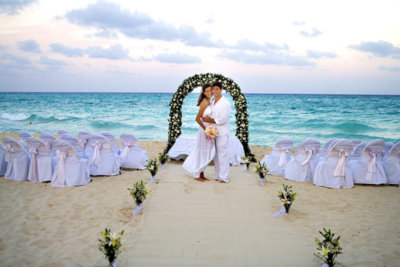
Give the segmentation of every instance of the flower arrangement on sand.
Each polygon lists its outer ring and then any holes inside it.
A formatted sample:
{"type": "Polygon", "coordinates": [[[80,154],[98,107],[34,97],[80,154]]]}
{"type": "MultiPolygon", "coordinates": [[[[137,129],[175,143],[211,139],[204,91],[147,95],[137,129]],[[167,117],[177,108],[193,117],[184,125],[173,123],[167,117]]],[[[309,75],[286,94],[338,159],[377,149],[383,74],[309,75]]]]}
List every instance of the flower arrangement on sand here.
{"type": "Polygon", "coordinates": [[[116,261],[118,254],[119,256],[121,246],[122,246],[121,240],[122,234],[123,236],[124,230],[118,233],[114,232],[113,234],[109,228],[105,228],[105,232],[101,232],[102,239],[98,239],[99,243],[99,250],[104,253],[105,257],[109,262],[109,266],[117,267],[116,266],[116,261]]]}
{"type": "Polygon", "coordinates": [[[264,185],[265,176],[269,171],[269,167],[268,169],[264,161],[261,165],[261,162],[258,162],[255,167],[254,172],[256,172],[259,176],[260,180],[260,184],[263,185],[264,185]]]}
{"type": "Polygon", "coordinates": [[[142,204],[145,199],[146,199],[147,195],[151,193],[151,190],[147,189],[146,186],[147,183],[146,183],[141,180],[134,184],[132,188],[128,188],[130,194],[134,200],[137,205],[135,209],[132,214],[134,218],[134,216],[136,216],[138,212],[142,209],[142,204]]]}
{"type": "Polygon", "coordinates": [[[241,156],[241,158],[246,165],[246,170],[249,169],[250,164],[252,160],[252,157],[250,156],[241,156]]]}
{"type": "Polygon", "coordinates": [[[296,198],[297,193],[293,192],[292,187],[292,186],[287,185],[283,184],[283,191],[279,191],[278,194],[278,196],[282,202],[282,203],[284,206],[286,213],[289,213],[289,210],[293,202],[296,198]]]}
{"type": "Polygon", "coordinates": [[[314,255],[321,259],[325,264],[326,265],[330,267],[334,266],[336,264],[335,260],[338,255],[343,253],[342,252],[342,247],[340,247],[339,243],[340,235],[336,238],[334,238],[334,232],[333,234],[329,228],[328,230],[324,228],[323,229],[324,232],[320,231],[319,232],[324,238],[321,242],[318,238],[314,238],[317,246],[317,251],[316,255],[314,252],[314,255]]]}
{"type": "Polygon", "coordinates": [[[170,160],[169,159],[168,155],[165,153],[166,154],[162,153],[159,153],[159,155],[158,159],[162,167],[164,168],[166,161],[170,160]]]}
{"type": "Polygon", "coordinates": [[[219,135],[219,131],[218,130],[215,126],[211,125],[210,124],[207,128],[206,126],[205,132],[207,136],[208,139],[213,139],[219,135]]]}
{"type": "Polygon", "coordinates": [[[160,164],[157,158],[156,158],[152,160],[149,160],[147,165],[144,166],[149,170],[149,171],[152,177],[151,179],[151,183],[155,182],[156,181],[156,177],[155,177],[158,171],[158,166],[159,168],[160,164]]]}

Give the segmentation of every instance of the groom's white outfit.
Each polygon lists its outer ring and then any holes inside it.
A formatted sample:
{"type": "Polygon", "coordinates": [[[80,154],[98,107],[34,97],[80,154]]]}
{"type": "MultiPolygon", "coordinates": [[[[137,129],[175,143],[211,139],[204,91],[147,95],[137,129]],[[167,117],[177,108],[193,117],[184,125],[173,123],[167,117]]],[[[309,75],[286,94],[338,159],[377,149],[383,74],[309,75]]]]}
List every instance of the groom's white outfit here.
{"type": "Polygon", "coordinates": [[[212,112],[211,117],[215,120],[215,125],[219,132],[219,135],[215,138],[216,146],[216,153],[214,159],[215,174],[217,179],[229,183],[229,169],[230,165],[229,158],[230,160],[229,149],[229,123],[230,107],[230,103],[222,95],[216,104],[214,99],[212,102],[212,112]]]}

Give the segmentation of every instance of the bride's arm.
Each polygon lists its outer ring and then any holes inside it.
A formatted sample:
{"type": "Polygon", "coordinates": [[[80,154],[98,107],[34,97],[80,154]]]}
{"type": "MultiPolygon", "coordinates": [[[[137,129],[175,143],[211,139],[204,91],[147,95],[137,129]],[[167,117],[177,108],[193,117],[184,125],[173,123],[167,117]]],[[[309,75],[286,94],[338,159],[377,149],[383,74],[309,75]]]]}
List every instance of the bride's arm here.
{"type": "Polygon", "coordinates": [[[198,113],[196,117],[196,121],[200,126],[201,127],[205,130],[206,127],[204,125],[201,119],[201,118],[203,115],[204,111],[207,107],[208,106],[208,102],[205,100],[203,100],[200,105],[198,113]]]}

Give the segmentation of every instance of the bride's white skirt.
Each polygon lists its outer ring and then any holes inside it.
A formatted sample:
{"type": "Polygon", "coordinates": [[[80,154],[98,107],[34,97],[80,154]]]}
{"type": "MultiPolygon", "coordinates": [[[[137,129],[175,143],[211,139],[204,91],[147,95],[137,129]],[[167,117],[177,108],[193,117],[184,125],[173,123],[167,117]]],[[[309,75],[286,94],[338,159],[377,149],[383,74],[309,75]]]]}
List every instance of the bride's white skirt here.
{"type": "Polygon", "coordinates": [[[197,137],[196,142],[196,146],[194,150],[188,156],[183,164],[183,168],[184,168],[194,176],[194,178],[198,178],[201,172],[203,172],[208,165],[214,158],[216,150],[215,147],[215,140],[211,139],[207,139],[207,137],[203,129],[199,128],[197,137]]]}

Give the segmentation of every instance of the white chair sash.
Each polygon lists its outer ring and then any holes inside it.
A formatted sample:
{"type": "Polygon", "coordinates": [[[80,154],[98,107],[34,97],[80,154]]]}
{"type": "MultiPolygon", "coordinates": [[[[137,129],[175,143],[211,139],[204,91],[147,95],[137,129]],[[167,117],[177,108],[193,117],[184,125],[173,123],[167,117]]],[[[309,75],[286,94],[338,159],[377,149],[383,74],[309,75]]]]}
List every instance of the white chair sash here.
{"type": "Polygon", "coordinates": [[[302,166],[304,167],[305,166],[308,164],[314,151],[314,149],[312,148],[306,148],[305,150],[308,154],[308,155],[305,161],[302,162],[301,165],[302,166]]]}
{"type": "Polygon", "coordinates": [[[121,162],[124,162],[126,157],[129,153],[130,149],[133,145],[132,144],[128,144],[126,145],[125,145],[124,149],[121,155],[121,162]]]}
{"type": "Polygon", "coordinates": [[[283,167],[285,166],[287,161],[287,157],[288,149],[282,149],[281,151],[280,158],[278,164],[279,167],[283,167]]]}
{"type": "Polygon", "coordinates": [[[79,140],[84,150],[85,150],[88,140],[87,138],[79,138],[79,140]]]}
{"type": "Polygon", "coordinates": [[[370,158],[368,164],[366,179],[369,180],[371,180],[374,173],[375,174],[376,172],[376,161],[377,153],[371,152],[370,153],[370,158]]]}
{"type": "Polygon", "coordinates": [[[57,179],[55,184],[59,186],[65,186],[66,184],[66,179],[65,174],[66,164],[65,160],[66,160],[67,153],[59,150],[56,151],[56,152],[58,164],[57,163],[58,168],[57,173],[57,179]]]}
{"type": "Polygon", "coordinates": [[[39,181],[37,166],[37,158],[36,156],[38,152],[36,148],[31,147],[30,149],[29,147],[29,152],[31,156],[31,159],[29,171],[29,177],[31,178],[31,182],[36,183],[40,182],[39,181]]]}
{"type": "Polygon", "coordinates": [[[93,156],[91,164],[96,165],[94,166],[100,167],[100,152],[102,148],[102,143],[98,142],[97,141],[94,145],[94,149],[93,156]]]}
{"type": "Polygon", "coordinates": [[[333,173],[334,176],[337,177],[341,177],[345,176],[345,165],[346,157],[350,156],[349,155],[349,152],[345,152],[342,150],[340,150],[338,154],[338,160],[337,165],[333,173]]]}

